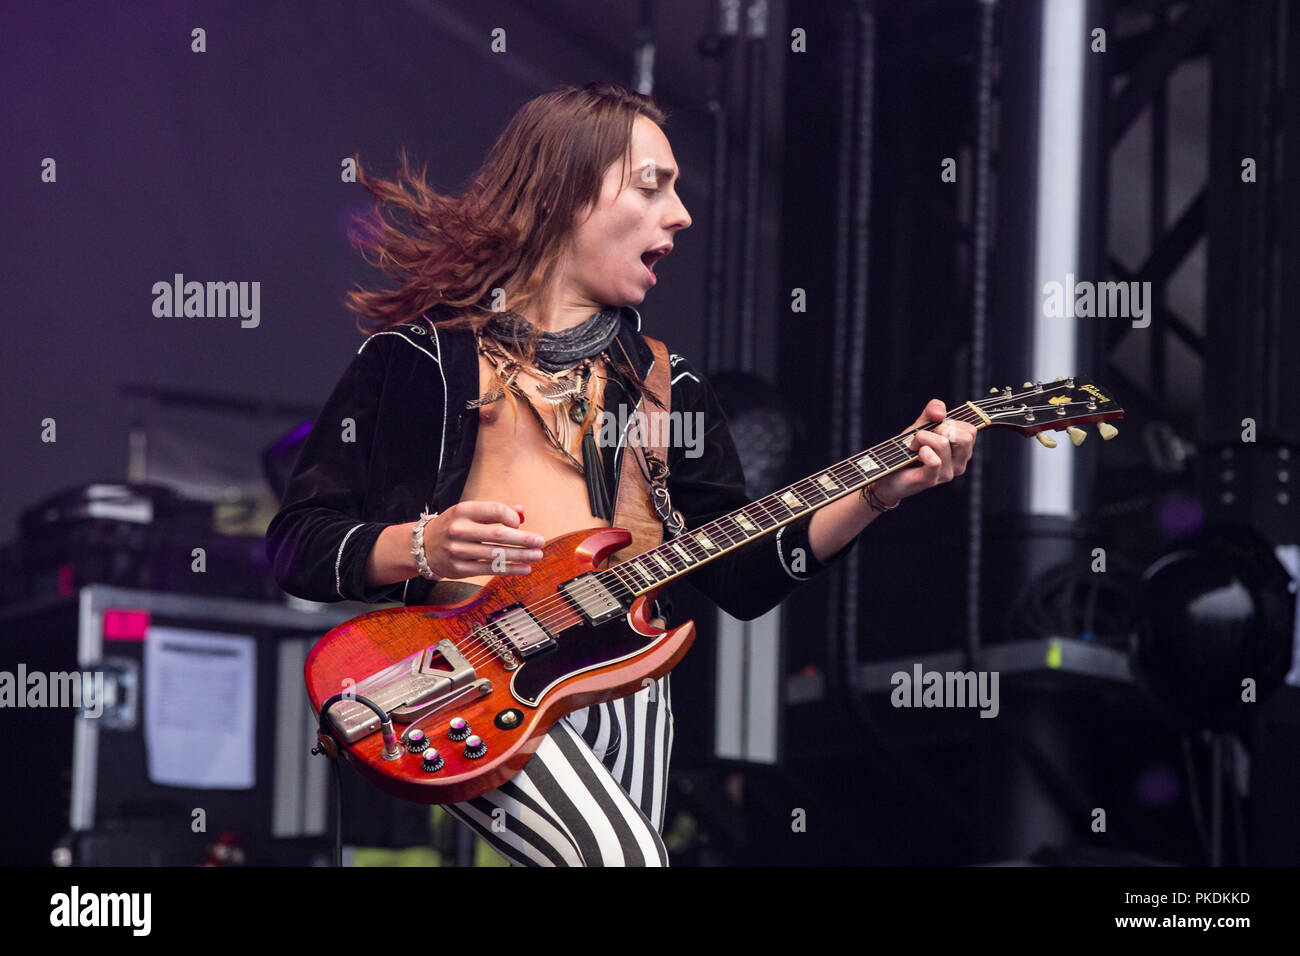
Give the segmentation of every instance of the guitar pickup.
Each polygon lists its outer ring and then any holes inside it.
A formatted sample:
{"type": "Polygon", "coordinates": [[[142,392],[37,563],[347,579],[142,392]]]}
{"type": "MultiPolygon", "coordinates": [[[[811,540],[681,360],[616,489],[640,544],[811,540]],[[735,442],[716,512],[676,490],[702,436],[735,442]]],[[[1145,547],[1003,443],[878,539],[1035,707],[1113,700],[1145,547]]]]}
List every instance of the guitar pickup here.
{"type": "Polygon", "coordinates": [[[599,625],[622,616],[628,610],[607,587],[593,574],[586,574],[560,584],[558,590],[590,626],[599,625]]]}
{"type": "Polygon", "coordinates": [[[551,635],[524,605],[517,603],[500,610],[490,616],[485,628],[491,631],[506,644],[511,651],[521,657],[527,657],[541,650],[554,646],[555,640],[551,635]]]}

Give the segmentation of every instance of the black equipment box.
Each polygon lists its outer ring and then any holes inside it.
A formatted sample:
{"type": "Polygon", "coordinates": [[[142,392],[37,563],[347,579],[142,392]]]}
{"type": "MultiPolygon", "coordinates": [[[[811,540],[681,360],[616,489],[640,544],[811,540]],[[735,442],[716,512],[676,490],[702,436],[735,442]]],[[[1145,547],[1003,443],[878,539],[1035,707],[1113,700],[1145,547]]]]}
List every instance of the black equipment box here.
{"type": "Polygon", "coordinates": [[[272,578],[262,536],[219,535],[214,529],[214,504],[183,497],[171,488],[159,485],[100,482],[83,485],[56,493],[27,509],[20,515],[20,534],[10,549],[0,601],[7,603],[26,598],[68,594],[81,587],[94,584],[272,601],[282,598],[272,578]]]}
{"type": "MultiPolygon", "coordinates": [[[[0,707],[0,771],[6,784],[1,790],[0,865],[202,863],[225,843],[238,847],[246,863],[301,864],[328,860],[334,832],[329,761],[310,754],[316,728],[302,678],[309,648],[330,628],[375,607],[355,604],[290,606],[285,604],[92,586],[65,597],[34,601],[0,610],[0,667],[9,690],[0,707]],[[79,699],[73,675],[80,676],[86,692],[79,699]]],[[[354,800],[348,787],[343,805],[356,817],[391,828],[395,820],[422,820],[427,841],[428,808],[399,802],[371,787],[354,800]]],[[[344,823],[346,842],[382,844],[384,837],[344,823]]]]}

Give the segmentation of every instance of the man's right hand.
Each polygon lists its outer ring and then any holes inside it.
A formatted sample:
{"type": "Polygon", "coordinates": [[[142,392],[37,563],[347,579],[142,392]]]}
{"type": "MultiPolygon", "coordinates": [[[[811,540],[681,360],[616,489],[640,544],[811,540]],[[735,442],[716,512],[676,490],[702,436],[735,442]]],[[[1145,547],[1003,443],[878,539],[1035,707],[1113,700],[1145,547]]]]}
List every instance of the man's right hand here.
{"type": "Polygon", "coordinates": [[[444,579],[458,579],[490,574],[506,574],[523,575],[531,572],[530,562],[541,561],[544,538],[519,529],[523,519],[523,508],[490,501],[462,501],[440,513],[425,525],[423,542],[426,559],[433,573],[444,579]]]}

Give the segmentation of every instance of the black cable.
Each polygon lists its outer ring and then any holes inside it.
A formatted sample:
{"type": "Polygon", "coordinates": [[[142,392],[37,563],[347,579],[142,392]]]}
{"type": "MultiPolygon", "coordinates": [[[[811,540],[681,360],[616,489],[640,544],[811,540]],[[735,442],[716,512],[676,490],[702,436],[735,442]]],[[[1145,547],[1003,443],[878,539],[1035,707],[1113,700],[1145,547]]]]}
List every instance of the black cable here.
{"type": "Polygon", "coordinates": [[[712,147],[710,172],[710,212],[707,242],[705,338],[705,348],[702,365],[707,372],[713,372],[735,358],[724,354],[724,344],[730,337],[724,328],[726,314],[728,243],[727,211],[728,207],[729,125],[728,105],[731,98],[731,69],[735,46],[734,40],[739,31],[739,0],[718,0],[715,6],[715,30],[700,41],[700,53],[714,64],[709,76],[707,107],[711,117],[712,147]]]}
{"type": "MultiPolygon", "coordinates": [[[[390,721],[389,715],[378,705],[367,697],[346,693],[339,693],[327,699],[322,705],[319,714],[318,737],[333,736],[326,730],[326,717],[329,709],[341,700],[354,701],[368,707],[378,715],[382,724],[390,721]]],[[[340,761],[341,755],[337,753],[330,758],[334,766],[335,796],[336,804],[334,862],[335,867],[342,867],[342,790],[340,761]]],[[[325,752],[319,745],[311,751],[315,754],[325,752]]],[[[341,745],[335,739],[336,748],[341,745]]]]}
{"type": "Polygon", "coordinates": [[[342,805],[342,790],[340,760],[336,757],[332,760],[336,809],[335,818],[334,863],[335,867],[342,868],[342,828],[343,822],[342,805]]]}
{"type": "Polygon", "coordinates": [[[763,128],[765,113],[766,40],[768,11],[764,0],[752,0],[746,9],[745,78],[747,84],[745,110],[745,137],[743,161],[743,204],[741,221],[739,309],[740,369],[752,372],[757,371],[758,304],[762,210],[763,128]]]}
{"type": "MultiPolygon", "coordinates": [[[[845,57],[849,61],[841,78],[843,101],[857,110],[845,109],[841,118],[846,136],[853,135],[858,149],[858,178],[845,206],[852,214],[836,225],[843,230],[839,240],[851,237],[857,249],[852,261],[852,296],[837,278],[836,350],[843,341],[847,393],[832,412],[843,415],[839,434],[831,434],[838,448],[859,449],[863,444],[863,383],[866,377],[863,361],[867,349],[870,210],[874,132],[874,98],[877,48],[875,3],[870,0],[857,0],[846,10],[845,57]],[[841,301],[847,314],[840,320],[841,301]]],[[[920,762],[897,747],[877,726],[861,696],[857,640],[859,632],[859,570],[862,553],[855,548],[845,559],[828,632],[827,701],[843,707],[859,737],[890,763],[895,777],[901,777],[941,809],[943,819],[957,830],[971,830],[976,820],[920,762]]]]}
{"type": "MultiPolygon", "coordinates": [[[[971,387],[977,389],[987,378],[987,304],[989,244],[991,225],[989,206],[993,125],[993,82],[997,52],[995,41],[996,0],[984,0],[980,8],[980,36],[977,68],[976,119],[976,174],[972,223],[972,290],[971,387]]],[[[973,668],[982,643],[982,599],[984,479],[983,445],[978,443],[967,468],[967,547],[966,592],[967,630],[964,648],[966,668],[973,668]]]]}
{"type": "Polygon", "coordinates": [[[1199,787],[1196,777],[1196,772],[1187,735],[1183,734],[1179,738],[1188,780],[1188,789],[1189,807],[1191,811],[1194,827],[1204,853],[1207,859],[1210,855],[1209,838],[1206,828],[1205,819],[1199,796],[1199,787]]]}
{"type": "Polygon", "coordinates": [[[1236,787],[1236,775],[1235,770],[1239,757],[1236,750],[1235,738],[1230,741],[1232,756],[1233,771],[1230,775],[1229,784],[1232,796],[1234,823],[1234,833],[1236,845],[1238,865],[1243,867],[1247,865],[1246,852],[1246,838],[1242,796],[1236,787]]]}
{"type": "MultiPolygon", "coordinates": [[[[853,115],[855,102],[857,62],[854,55],[859,18],[847,7],[841,31],[842,41],[840,87],[839,148],[835,210],[835,231],[834,297],[832,314],[833,342],[830,359],[831,403],[828,426],[829,451],[832,460],[840,460],[848,456],[844,417],[846,371],[842,368],[848,354],[848,279],[850,267],[850,234],[851,184],[855,145],[853,115]]],[[[842,680],[835,664],[840,654],[839,639],[846,602],[846,579],[859,571],[854,559],[859,552],[856,548],[846,559],[843,571],[831,575],[827,604],[825,644],[825,692],[827,700],[840,697],[842,680]]]]}
{"type": "Polygon", "coordinates": [[[1072,561],[1067,561],[1051,567],[1025,582],[1010,602],[1003,620],[1003,634],[1007,641],[1061,636],[1078,637],[1091,634],[1094,639],[1103,634],[1116,638],[1128,633],[1136,613],[1138,574],[1127,562],[1118,562],[1116,567],[1104,573],[1095,572],[1072,561]],[[1111,600],[1101,601],[1104,592],[1111,600]]]}

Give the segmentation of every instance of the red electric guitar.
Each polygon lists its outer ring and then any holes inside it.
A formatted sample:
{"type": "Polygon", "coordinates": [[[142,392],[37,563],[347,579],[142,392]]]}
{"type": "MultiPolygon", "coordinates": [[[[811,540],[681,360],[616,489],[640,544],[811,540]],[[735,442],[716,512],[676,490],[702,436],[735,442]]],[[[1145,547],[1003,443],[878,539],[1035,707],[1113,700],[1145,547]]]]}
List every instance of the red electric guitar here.
{"type": "MultiPolygon", "coordinates": [[[[553,724],[574,710],[633,693],[675,667],[695,638],[691,621],[665,631],[650,626],[652,600],[669,582],[830,502],[917,461],[909,430],[637,556],[602,569],[605,560],[632,540],[625,529],[598,528],[564,534],[545,543],[542,559],[527,576],[496,576],[469,600],[446,606],[393,608],[369,612],[331,630],[315,645],[306,663],[306,685],[314,710],[327,706],[326,724],[357,769],[383,789],[405,800],[434,804],[465,801],[501,785],[522,769],[553,724]]],[[[1067,430],[1077,446],[1086,435],[1078,426],[1097,422],[1104,439],[1117,433],[1107,422],[1125,414],[1104,388],[1073,378],[994,392],[951,410],[948,418],[984,427],[1008,427],[1055,447],[1047,431],[1067,430]]]]}

